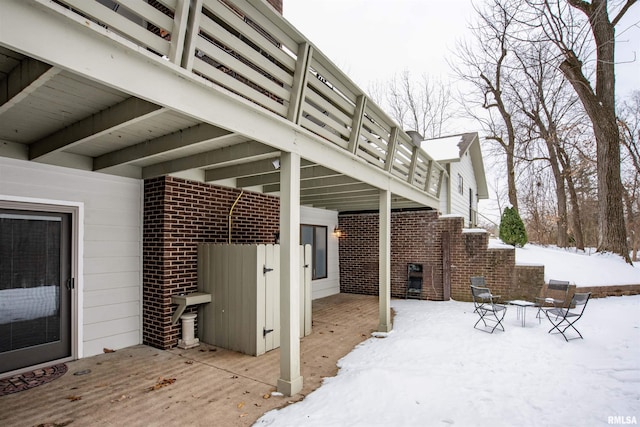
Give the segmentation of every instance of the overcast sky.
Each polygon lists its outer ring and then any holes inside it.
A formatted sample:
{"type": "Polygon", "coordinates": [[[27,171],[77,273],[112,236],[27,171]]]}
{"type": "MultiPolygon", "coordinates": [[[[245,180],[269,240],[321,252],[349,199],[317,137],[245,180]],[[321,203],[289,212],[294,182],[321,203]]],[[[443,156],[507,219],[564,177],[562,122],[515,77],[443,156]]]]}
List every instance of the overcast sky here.
{"type": "MultiPolygon", "coordinates": [[[[365,91],[376,81],[387,82],[396,74],[408,69],[416,78],[424,73],[434,77],[447,78],[450,73],[446,60],[452,57],[451,50],[455,48],[456,41],[465,35],[474,13],[470,0],[283,0],[285,17],[305,35],[357,84],[365,91]]],[[[640,4],[635,4],[618,26],[617,65],[618,96],[628,94],[632,89],[640,90],[640,4]],[[621,35],[623,29],[630,27],[633,23],[637,24],[621,35]]]]}

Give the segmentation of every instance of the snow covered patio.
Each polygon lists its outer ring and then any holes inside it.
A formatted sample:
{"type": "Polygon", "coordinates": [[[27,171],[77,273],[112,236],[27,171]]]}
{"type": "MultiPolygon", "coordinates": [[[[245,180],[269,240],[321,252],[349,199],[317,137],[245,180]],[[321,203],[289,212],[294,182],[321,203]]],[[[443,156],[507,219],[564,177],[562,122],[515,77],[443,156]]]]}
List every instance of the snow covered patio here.
{"type": "Polygon", "coordinates": [[[484,333],[472,328],[477,318],[471,303],[451,301],[443,302],[393,300],[392,306],[396,312],[394,331],[385,338],[367,340],[339,362],[340,372],[336,377],[327,379],[323,386],[300,402],[278,411],[267,413],[256,425],[285,426],[431,426],[444,425],[475,426],[547,426],[552,425],[593,426],[624,421],[628,424],[640,418],[640,295],[590,300],[583,317],[576,325],[585,338],[567,342],[559,335],[549,335],[550,324],[545,318],[540,325],[530,310],[525,328],[521,327],[514,307],[509,307],[504,322],[506,332],[484,333]]]}

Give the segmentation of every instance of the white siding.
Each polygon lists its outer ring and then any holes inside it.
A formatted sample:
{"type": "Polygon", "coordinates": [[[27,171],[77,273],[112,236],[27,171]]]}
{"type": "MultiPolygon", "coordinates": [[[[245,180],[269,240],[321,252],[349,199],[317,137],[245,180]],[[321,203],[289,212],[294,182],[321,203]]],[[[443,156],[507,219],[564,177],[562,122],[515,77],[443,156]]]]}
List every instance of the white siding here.
{"type": "Polygon", "coordinates": [[[82,340],[77,356],[91,356],[102,352],[104,348],[121,348],[141,343],[142,303],[141,255],[142,251],[142,181],[0,157],[0,200],[5,196],[27,198],[36,201],[43,199],[84,204],[84,218],[83,227],[84,235],[81,265],[82,277],[77,279],[77,291],[81,293],[78,299],[82,306],[76,317],[82,324],[78,325],[78,335],[82,340]]]}
{"type": "Polygon", "coordinates": [[[465,218],[464,225],[469,227],[469,188],[471,188],[473,193],[472,202],[472,208],[477,210],[477,187],[471,157],[468,152],[463,155],[459,162],[451,163],[451,179],[452,183],[451,194],[451,214],[457,214],[461,215],[465,218]],[[464,190],[462,195],[458,190],[458,174],[462,175],[464,183],[464,190]]]}
{"type": "Polygon", "coordinates": [[[340,293],[339,274],[339,265],[338,238],[333,235],[334,228],[338,226],[338,215],[336,211],[332,211],[302,206],[301,209],[301,224],[312,225],[327,226],[328,231],[327,266],[327,278],[314,280],[312,282],[312,299],[322,298],[331,295],[340,293]]]}
{"type": "Polygon", "coordinates": [[[442,214],[449,214],[448,201],[448,194],[450,190],[449,185],[450,185],[448,176],[443,176],[441,187],[440,196],[440,205],[439,209],[442,214]]]}

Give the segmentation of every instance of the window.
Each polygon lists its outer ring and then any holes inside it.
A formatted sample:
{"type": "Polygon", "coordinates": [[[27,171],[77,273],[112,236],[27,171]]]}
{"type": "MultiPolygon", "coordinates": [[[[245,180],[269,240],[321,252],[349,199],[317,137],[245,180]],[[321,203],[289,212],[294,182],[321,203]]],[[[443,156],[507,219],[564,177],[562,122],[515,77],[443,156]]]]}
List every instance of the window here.
{"type": "Polygon", "coordinates": [[[461,174],[458,174],[458,191],[459,193],[464,195],[464,183],[463,178],[461,174]]]}
{"type": "Polygon", "coordinates": [[[310,244],[311,246],[313,264],[312,275],[313,280],[319,279],[327,277],[327,236],[328,228],[325,226],[301,225],[301,245],[310,244]]]}

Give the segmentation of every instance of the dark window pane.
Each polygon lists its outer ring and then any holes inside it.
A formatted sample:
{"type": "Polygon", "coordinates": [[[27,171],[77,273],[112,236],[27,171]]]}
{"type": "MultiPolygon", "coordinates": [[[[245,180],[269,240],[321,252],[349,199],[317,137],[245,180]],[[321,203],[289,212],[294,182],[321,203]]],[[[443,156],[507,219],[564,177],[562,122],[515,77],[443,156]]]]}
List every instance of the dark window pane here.
{"type": "Polygon", "coordinates": [[[60,302],[61,246],[62,222],[60,216],[34,215],[25,215],[9,213],[0,213],[0,302],[0,352],[15,350],[60,340],[60,302]]]}
{"type": "Polygon", "coordinates": [[[315,249],[314,254],[315,276],[314,278],[323,278],[327,277],[327,227],[316,227],[315,232],[315,249]]]}

